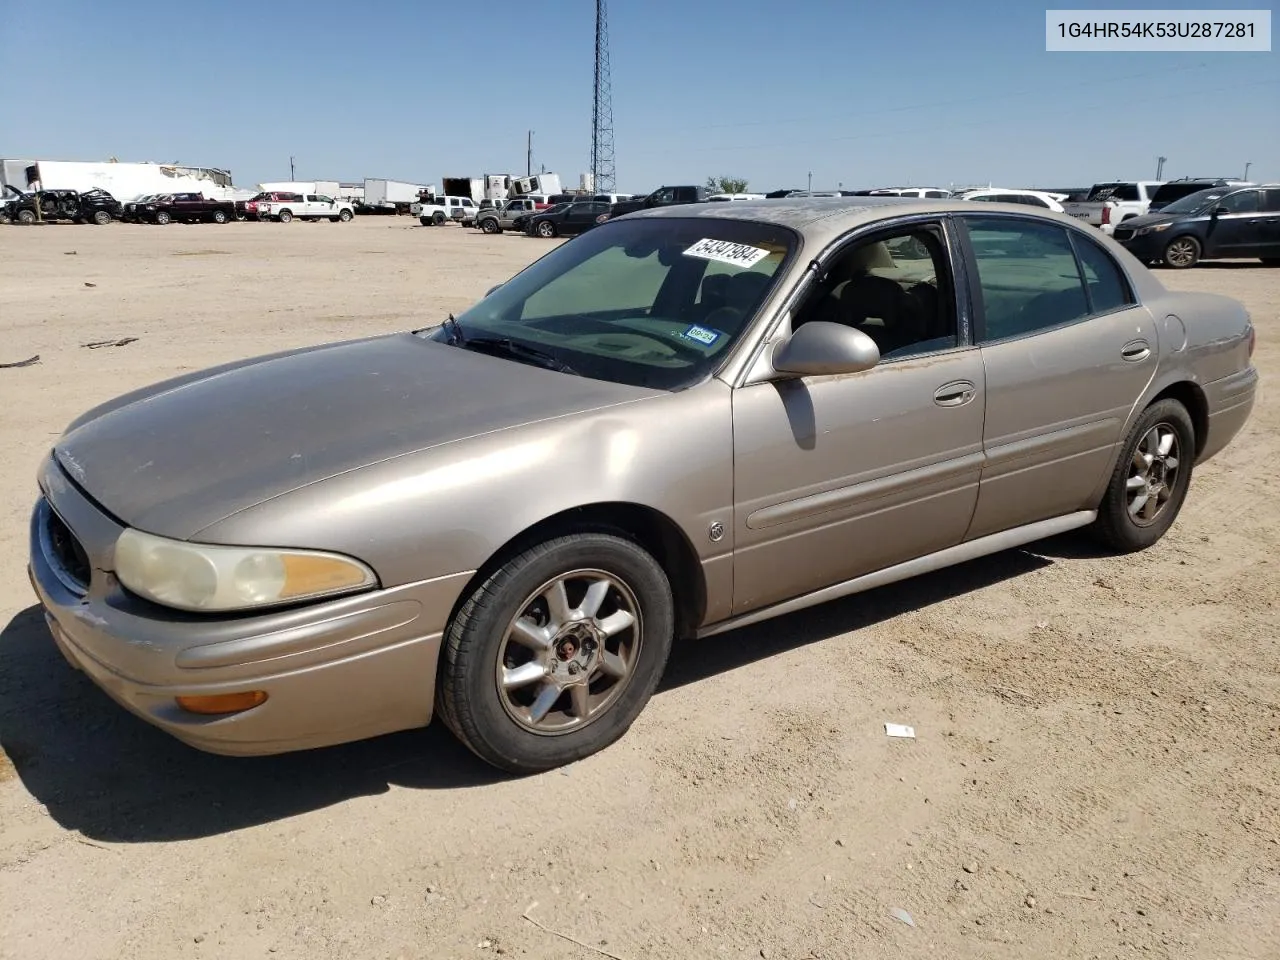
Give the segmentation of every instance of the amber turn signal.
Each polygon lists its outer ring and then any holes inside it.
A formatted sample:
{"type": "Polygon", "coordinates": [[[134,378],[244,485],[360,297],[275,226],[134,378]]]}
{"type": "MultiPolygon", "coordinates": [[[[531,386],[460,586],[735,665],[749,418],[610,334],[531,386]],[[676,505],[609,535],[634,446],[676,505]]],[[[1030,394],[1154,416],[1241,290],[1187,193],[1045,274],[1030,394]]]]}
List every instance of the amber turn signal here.
{"type": "Polygon", "coordinates": [[[249,691],[239,693],[177,697],[176,701],[179,707],[189,712],[204,715],[231,714],[244,711],[264,703],[268,698],[266,691],[249,691]]]}

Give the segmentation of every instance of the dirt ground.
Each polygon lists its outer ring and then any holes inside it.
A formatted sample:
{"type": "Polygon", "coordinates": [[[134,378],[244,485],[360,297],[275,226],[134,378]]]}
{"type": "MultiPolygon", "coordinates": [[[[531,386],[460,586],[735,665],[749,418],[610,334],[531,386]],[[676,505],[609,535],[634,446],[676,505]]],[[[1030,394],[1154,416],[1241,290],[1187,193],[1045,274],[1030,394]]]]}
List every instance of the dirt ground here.
{"type": "Polygon", "coordinates": [[[437,727],[309,754],[236,761],[197,753],[125,714],[59,658],[37,611],[24,569],[36,465],[66,423],[94,403],[177,372],[292,346],[425,325],[469,303],[547,248],[543,241],[371,216],[349,223],[0,228],[0,364],[40,354],[37,365],[0,370],[0,958],[227,958],[623,958],[1101,958],[1145,956],[1198,960],[1280,957],[1280,392],[1280,270],[1239,263],[1159,274],[1170,287],[1225,292],[1244,301],[1258,326],[1263,392],[1250,424],[1228,450],[1197,471],[1181,519],[1157,548],[1125,560],[1097,553],[1082,537],[1061,538],[677,649],[662,689],[620,744],[571,768],[519,781],[499,777],[437,727]],[[886,739],[885,721],[915,725],[916,740],[886,739]]]}

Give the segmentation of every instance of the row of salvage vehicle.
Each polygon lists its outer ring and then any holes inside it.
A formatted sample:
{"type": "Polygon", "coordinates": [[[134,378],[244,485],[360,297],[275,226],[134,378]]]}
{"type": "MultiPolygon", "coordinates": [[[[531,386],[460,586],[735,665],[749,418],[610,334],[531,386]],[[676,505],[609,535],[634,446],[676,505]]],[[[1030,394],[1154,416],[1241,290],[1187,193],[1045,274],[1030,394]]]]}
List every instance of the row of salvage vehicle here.
{"type": "Polygon", "coordinates": [[[237,220],[272,220],[285,223],[295,220],[348,222],[355,216],[354,206],[348,201],[312,194],[263,192],[246,201],[212,198],[197,192],[184,192],[147,195],[122,203],[105,190],[97,189],[81,192],[70,190],[50,190],[23,192],[7,185],[9,196],[0,206],[0,223],[70,222],[103,225],[116,221],[165,225],[173,222],[190,223],[208,222],[222,224],[237,220]]]}

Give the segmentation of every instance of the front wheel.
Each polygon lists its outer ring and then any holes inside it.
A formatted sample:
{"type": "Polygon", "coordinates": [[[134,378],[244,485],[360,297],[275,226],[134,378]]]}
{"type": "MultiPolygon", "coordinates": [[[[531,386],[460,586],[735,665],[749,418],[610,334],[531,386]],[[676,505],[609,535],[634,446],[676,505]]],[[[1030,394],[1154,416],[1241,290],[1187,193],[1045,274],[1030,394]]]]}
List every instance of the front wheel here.
{"type": "Polygon", "coordinates": [[[158,211],[155,215],[155,223],[159,225],[168,225],[171,221],[171,215],[165,211],[158,211]]]}
{"type": "Polygon", "coordinates": [[[1184,269],[1192,267],[1199,261],[1201,254],[1201,245],[1194,237],[1186,236],[1173,239],[1166,247],[1163,256],[1164,263],[1170,267],[1177,269],[1184,269]]]}
{"type": "Polygon", "coordinates": [[[537,226],[537,232],[540,237],[547,238],[555,238],[557,231],[555,225],[549,221],[542,221],[537,226]]]}
{"type": "Polygon", "coordinates": [[[432,215],[432,223],[436,226],[442,226],[446,221],[446,217],[443,212],[437,211],[432,215]]]}
{"type": "Polygon", "coordinates": [[[1102,540],[1113,549],[1123,553],[1145,549],[1159,540],[1174,522],[1188,492],[1196,448],[1194,426],[1184,406],[1176,400],[1166,399],[1153,404],[1139,418],[1128,435],[1102,501],[1094,528],[1102,540]]]}
{"type": "Polygon", "coordinates": [[[1280,267],[1280,258],[1264,257],[1260,259],[1264,266],[1271,267],[1280,267]]]}
{"type": "Polygon", "coordinates": [[[487,218],[481,221],[481,228],[483,233],[490,234],[497,234],[501,232],[501,227],[498,221],[494,218],[487,218]]]}
{"type": "Polygon", "coordinates": [[[353,216],[350,210],[343,210],[339,211],[338,220],[345,223],[350,221],[353,216]]]}
{"type": "Polygon", "coordinates": [[[448,628],[438,683],[437,700],[443,720],[470,749],[492,765],[514,773],[532,773],[564,765],[598,752],[621,737],[644,708],[660,679],[670,651],[674,629],[674,607],[668,578],[653,557],[630,540],[607,533],[576,533],[545,542],[516,555],[497,569],[468,598],[448,628]]]}
{"type": "Polygon", "coordinates": [[[31,210],[27,209],[23,209],[18,211],[16,216],[19,223],[25,225],[30,225],[36,223],[36,214],[31,210]]]}
{"type": "Polygon", "coordinates": [[[97,210],[92,217],[92,222],[98,225],[109,225],[112,221],[112,216],[107,210],[97,210]]]}

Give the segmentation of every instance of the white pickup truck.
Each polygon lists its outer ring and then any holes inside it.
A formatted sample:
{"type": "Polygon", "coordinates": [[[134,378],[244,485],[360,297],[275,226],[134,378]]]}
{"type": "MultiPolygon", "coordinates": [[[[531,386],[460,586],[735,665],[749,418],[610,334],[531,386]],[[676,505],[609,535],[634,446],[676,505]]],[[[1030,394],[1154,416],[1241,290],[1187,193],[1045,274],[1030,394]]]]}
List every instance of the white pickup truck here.
{"type": "Polygon", "coordinates": [[[1152,196],[1163,181],[1100,182],[1093,186],[1084,201],[1063,203],[1064,211],[1069,215],[1098,227],[1106,234],[1111,234],[1118,223],[1147,213],[1152,196]]]}
{"type": "Polygon", "coordinates": [[[315,221],[326,219],[332,222],[349,222],[354,216],[354,207],[350,202],[316,194],[301,194],[299,199],[272,201],[257,201],[256,212],[259,220],[276,220],[283,223],[296,219],[315,221]]]}

